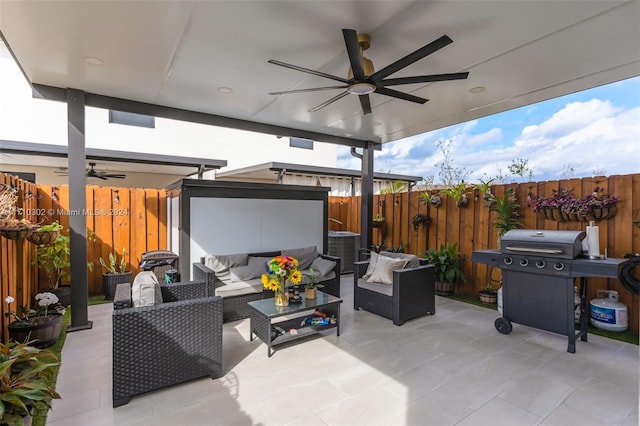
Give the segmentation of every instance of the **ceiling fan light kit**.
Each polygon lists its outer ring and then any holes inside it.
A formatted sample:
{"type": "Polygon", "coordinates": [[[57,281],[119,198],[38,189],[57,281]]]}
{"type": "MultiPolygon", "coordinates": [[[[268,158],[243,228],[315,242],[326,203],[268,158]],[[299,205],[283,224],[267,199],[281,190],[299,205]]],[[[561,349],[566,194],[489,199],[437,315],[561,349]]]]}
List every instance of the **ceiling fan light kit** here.
{"type": "Polygon", "coordinates": [[[348,87],[347,89],[350,94],[353,94],[361,96],[366,95],[375,91],[376,87],[375,85],[368,83],[357,83],[348,87]]]}
{"type": "Polygon", "coordinates": [[[439,50],[454,41],[445,35],[376,72],[372,62],[364,56],[364,51],[370,47],[371,37],[366,34],[358,34],[354,29],[342,29],[343,35],[350,63],[347,79],[329,74],[274,60],[268,60],[272,64],[345,83],[345,86],[331,86],[275,92],[269,94],[278,95],[340,89],[346,90],[308,111],[315,112],[350,94],[358,95],[364,115],[372,113],[369,94],[375,93],[420,104],[427,103],[427,99],[388,88],[390,86],[465,79],[468,78],[468,72],[445,74],[439,74],[387,79],[390,75],[439,50]]]}

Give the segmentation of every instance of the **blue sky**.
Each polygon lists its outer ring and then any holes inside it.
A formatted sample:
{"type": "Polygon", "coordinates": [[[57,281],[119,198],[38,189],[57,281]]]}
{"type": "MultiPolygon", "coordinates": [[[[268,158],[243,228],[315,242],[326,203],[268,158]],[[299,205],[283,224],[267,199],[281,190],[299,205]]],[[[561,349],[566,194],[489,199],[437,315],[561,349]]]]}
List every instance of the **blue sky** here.
{"type": "MultiPolygon", "coordinates": [[[[481,178],[508,175],[508,167],[515,159],[526,159],[533,174],[531,181],[553,180],[568,177],[583,177],[598,174],[610,175],[640,173],[640,77],[622,81],[516,109],[385,144],[381,152],[375,152],[375,171],[426,177],[434,175],[436,184],[440,181],[436,164],[442,157],[435,143],[439,140],[450,140],[450,155],[455,167],[465,168],[471,172],[466,181],[477,182],[481,178]]],[[[347,148],[338,150],[338,168],[360,169],[359,160],[353,159],[347,148]]],[[[516,180],[514,176],[506,181],[516,180]]]]}

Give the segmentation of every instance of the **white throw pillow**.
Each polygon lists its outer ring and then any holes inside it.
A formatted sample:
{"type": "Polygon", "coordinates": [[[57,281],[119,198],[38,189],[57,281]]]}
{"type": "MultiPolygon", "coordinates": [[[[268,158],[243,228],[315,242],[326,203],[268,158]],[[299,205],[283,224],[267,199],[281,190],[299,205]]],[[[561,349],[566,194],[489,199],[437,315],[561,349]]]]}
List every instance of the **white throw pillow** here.
{"type": "Polygon", "coordinates": [[[379,256],[376,252],[372,251],[370,253],[368,266],[366,271],[362,278],[366,281],[372,275],[379,256]]]}
{"type": "Polygon", "coordinates": [[[310,266],[310,269],[313,269],[315,273],[322,276],[326,276],[333,270],[336,265],[336,262],[321,257],[317,257],[310,266]]]}
{"type": "Polygon", "coordinates": [[[132,301],[134,307],[152,306],[163,303],[162,294],[159,283],[155,274],[151,271],[144,271],[137,274],[132,285],[132,301]]]}
{"type": "Polygon", "coordinates": [[[405,259],[395,259],[384,256],[378,256],[378,258],[373,272],[369,278],[365,281],[372,283],[381,283],[389,285],[393,285],[393,270],[403,269],[407,262],[405,259]]]}

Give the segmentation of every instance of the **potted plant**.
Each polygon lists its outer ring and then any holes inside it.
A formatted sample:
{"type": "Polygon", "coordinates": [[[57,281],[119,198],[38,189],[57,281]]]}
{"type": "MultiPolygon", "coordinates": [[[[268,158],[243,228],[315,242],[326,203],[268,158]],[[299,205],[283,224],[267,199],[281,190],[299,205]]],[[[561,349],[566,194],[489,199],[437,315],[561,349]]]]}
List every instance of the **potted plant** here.
{"type": "Polygon", "coordinates": [[[571,221],[598,221],[611,218],[616,215],[617,210],[616,205],[618,200],[615,194],[603,194],[603,188],[596,186],[592,193],[587,194],[579,198],[574,196],[571,189],[567,188],[563,188],[559,190],[553,190],[551,198],[540,196],[535,197],[530,193],[528,199],[528,204],[538,216],[544,219],[562,222],[571,221]]]}
{"type": "Polygon", "coordinates": [[[490,209],[496,213],[497,219],[491,225],[498,230],[498,246],[500,245],[501,237],[508,231],[517,228],[523,224],[518,220],[519,214],[518,212],[519,204],[515,202],[513,196],[514,192],[513,188],[508,188],[501,197],[497,197],[492,194],[491,198],[494,204],[490,209]]]}
{"type": "Polygon", "coordinates": [[[108,265],[102,257],[99,260],[100,265],[106,270],[103,274],[103,291],[106,300],[112,300],[115,294],[115,290],[118,284],[131,282],[131,271],[127,271],[127,265],[126,258],[127,252],[125,247],[123,247],[122,254],[119,261],[116,252],[110,252],[108,258],[109,261],[108,265]]]}
{"type": "Polygon", "coordinates": [[[2,184],[0,185],[0,235],[11,240],[18,240],[26,238],[31,232],[40,226],[26,219],[18,219],[14,216],[22,209],[18,209],[18,189],[2,184]]]}
{"type": "Polygon", "coordinates": [[[441,244],[439,249],[430,249],[425,254],[429,263],[434,265],[436,277],[436,294],[444,296],[448,296],[452,294],[456,283],[459,281],[466,282],[466,277],[461,266],[461,262],[463,258],[457,247],[457,243],[450,244],[448,243],[441,244]]]}
{"type": "Polygon", "coordinates": [[[431,195],[427,192],[423,192],[418,196],[418,200],[423,203],[427,206],[427,213],[423,214],[419,212],[414,215],[410,220],[411,223],[415,231],[417,231],[421,225],[427,225],[430,223],[430,219],[428,215],[428,207],[431,200],[431,195]]]}
{"type": "Polygon", "coordinates": [[[493,178],[486,181],[480,178],[480,184],[474,184],[473,186],[481,195],[482,193],[484,203],[486,207],[491,207],[495,202],[494,197],[493,199],[490,186],[496,178],[493,178]]]}
{"type": "Polygon", "coordinates": [[[55,294],[58,298],[63,306],[68,306],[71,302],[71,292],[68,284],[69,276],[70,256],[69,236],[62,234],[63,227],[56,222],[50,225],[51,229],[57,231],[58,233],[55,239],[47,245],[43,244],[38,245],[36,249],[36,255],[32,260],[32,264],[36,265],[40,270],[44,272],[48,282],[48,286],[47,290],[55,294]]]}
{"type": "Polygon", "coordinates": [[[36,309],[29,309],[23,306],[20,315],[15,311],[11,310],[10,305],[16,300],[11,296],[6,296],[5,301],[8,307],[5,317],[12,318],[16,319],[8,324],[9,337],[18,342],[32,342],[33,345],[39,347],[47,347],[53,345],[57,340],[61,331],[62,319],[62,313],[55,308],[59,301],[56,295],[50,292],[43,292],[37,294],[35,298],[38,305],[36,309]]]}
{"type": "Polygon", "coordinates": [[[449,196],[455,200],[458,207],[462,208],[468,206],[468,200],[466,195],[467,191],[467,185],[463,179],[458,183],[453,185],[449,188],[444,189],[443,193],[449,196]]]}
{"type": "Polygon", "coordinates": [[[6,344],[0,343],[0,390],[0,424],[19,425],[30,424],[31,411],[35,403],[40,402],[50,409],[52,399],[60,399],[60,395],[56,392],[54,387],[47,381],[55,367],[59,365],[57,357],[51,351],[38,349],[25,343],[10,342],[6,344]]]}
{"type": "Polygon", "coordinates": [[[305,285],[305,299],[315,299],[317,296],[317,289],[325,286],[316,281],[316,275],[314,270],[311,267],[309,270],[309,281],[305,285]]]}
{"type": "Polygon", "coordinates": [[[26,239],[34,244],[39,245],[48,245],[53,244],[58,237],[63,227],[56,221],[50,224],[41,226],[33,231],[27,235],[26,239]]]}
{"type": "Polygon", "coordinates": [[[430,223],[430,219],[428,215],[420,213],[416,213],[410,220],[414,230],[417,231],[422,224],[427,225],[430,223]]]}
{"type": "Polygon", "coordinates": [[[385,221],[385,218],[379,213],[373,218],[372,225],[375,228],[382,227],[385,221]]]}
{"type": "Polygon", "coordinates": [[[490,283],[486,283],[485,287],[481,290],[479,292],[479,297],[481,302],[489,304],[493,304],[497,303],[497,291],[493,289],[493,287],[490,283]]]}
{"type": "Polygon", "coordinates": [[[437,208],[438,207],[442,204],[442,200],[440,196],[437,194],[433,194],[429,196],[429,203],[432,205],[437,208]]]}

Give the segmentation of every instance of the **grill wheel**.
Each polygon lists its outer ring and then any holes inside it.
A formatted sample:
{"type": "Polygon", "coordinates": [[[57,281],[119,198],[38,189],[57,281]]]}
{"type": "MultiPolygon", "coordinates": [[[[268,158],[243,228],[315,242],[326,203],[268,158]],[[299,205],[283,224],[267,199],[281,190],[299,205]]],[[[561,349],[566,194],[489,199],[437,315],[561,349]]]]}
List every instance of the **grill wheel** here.
{"type": "Polygon", "coordinates": [[[497,331],[501,333],[502,334],[510,334],[512,330],[512,326],[511,322],[507,319],[503,317],[500,317],[495,320],[494,324],[497,331]]]}

